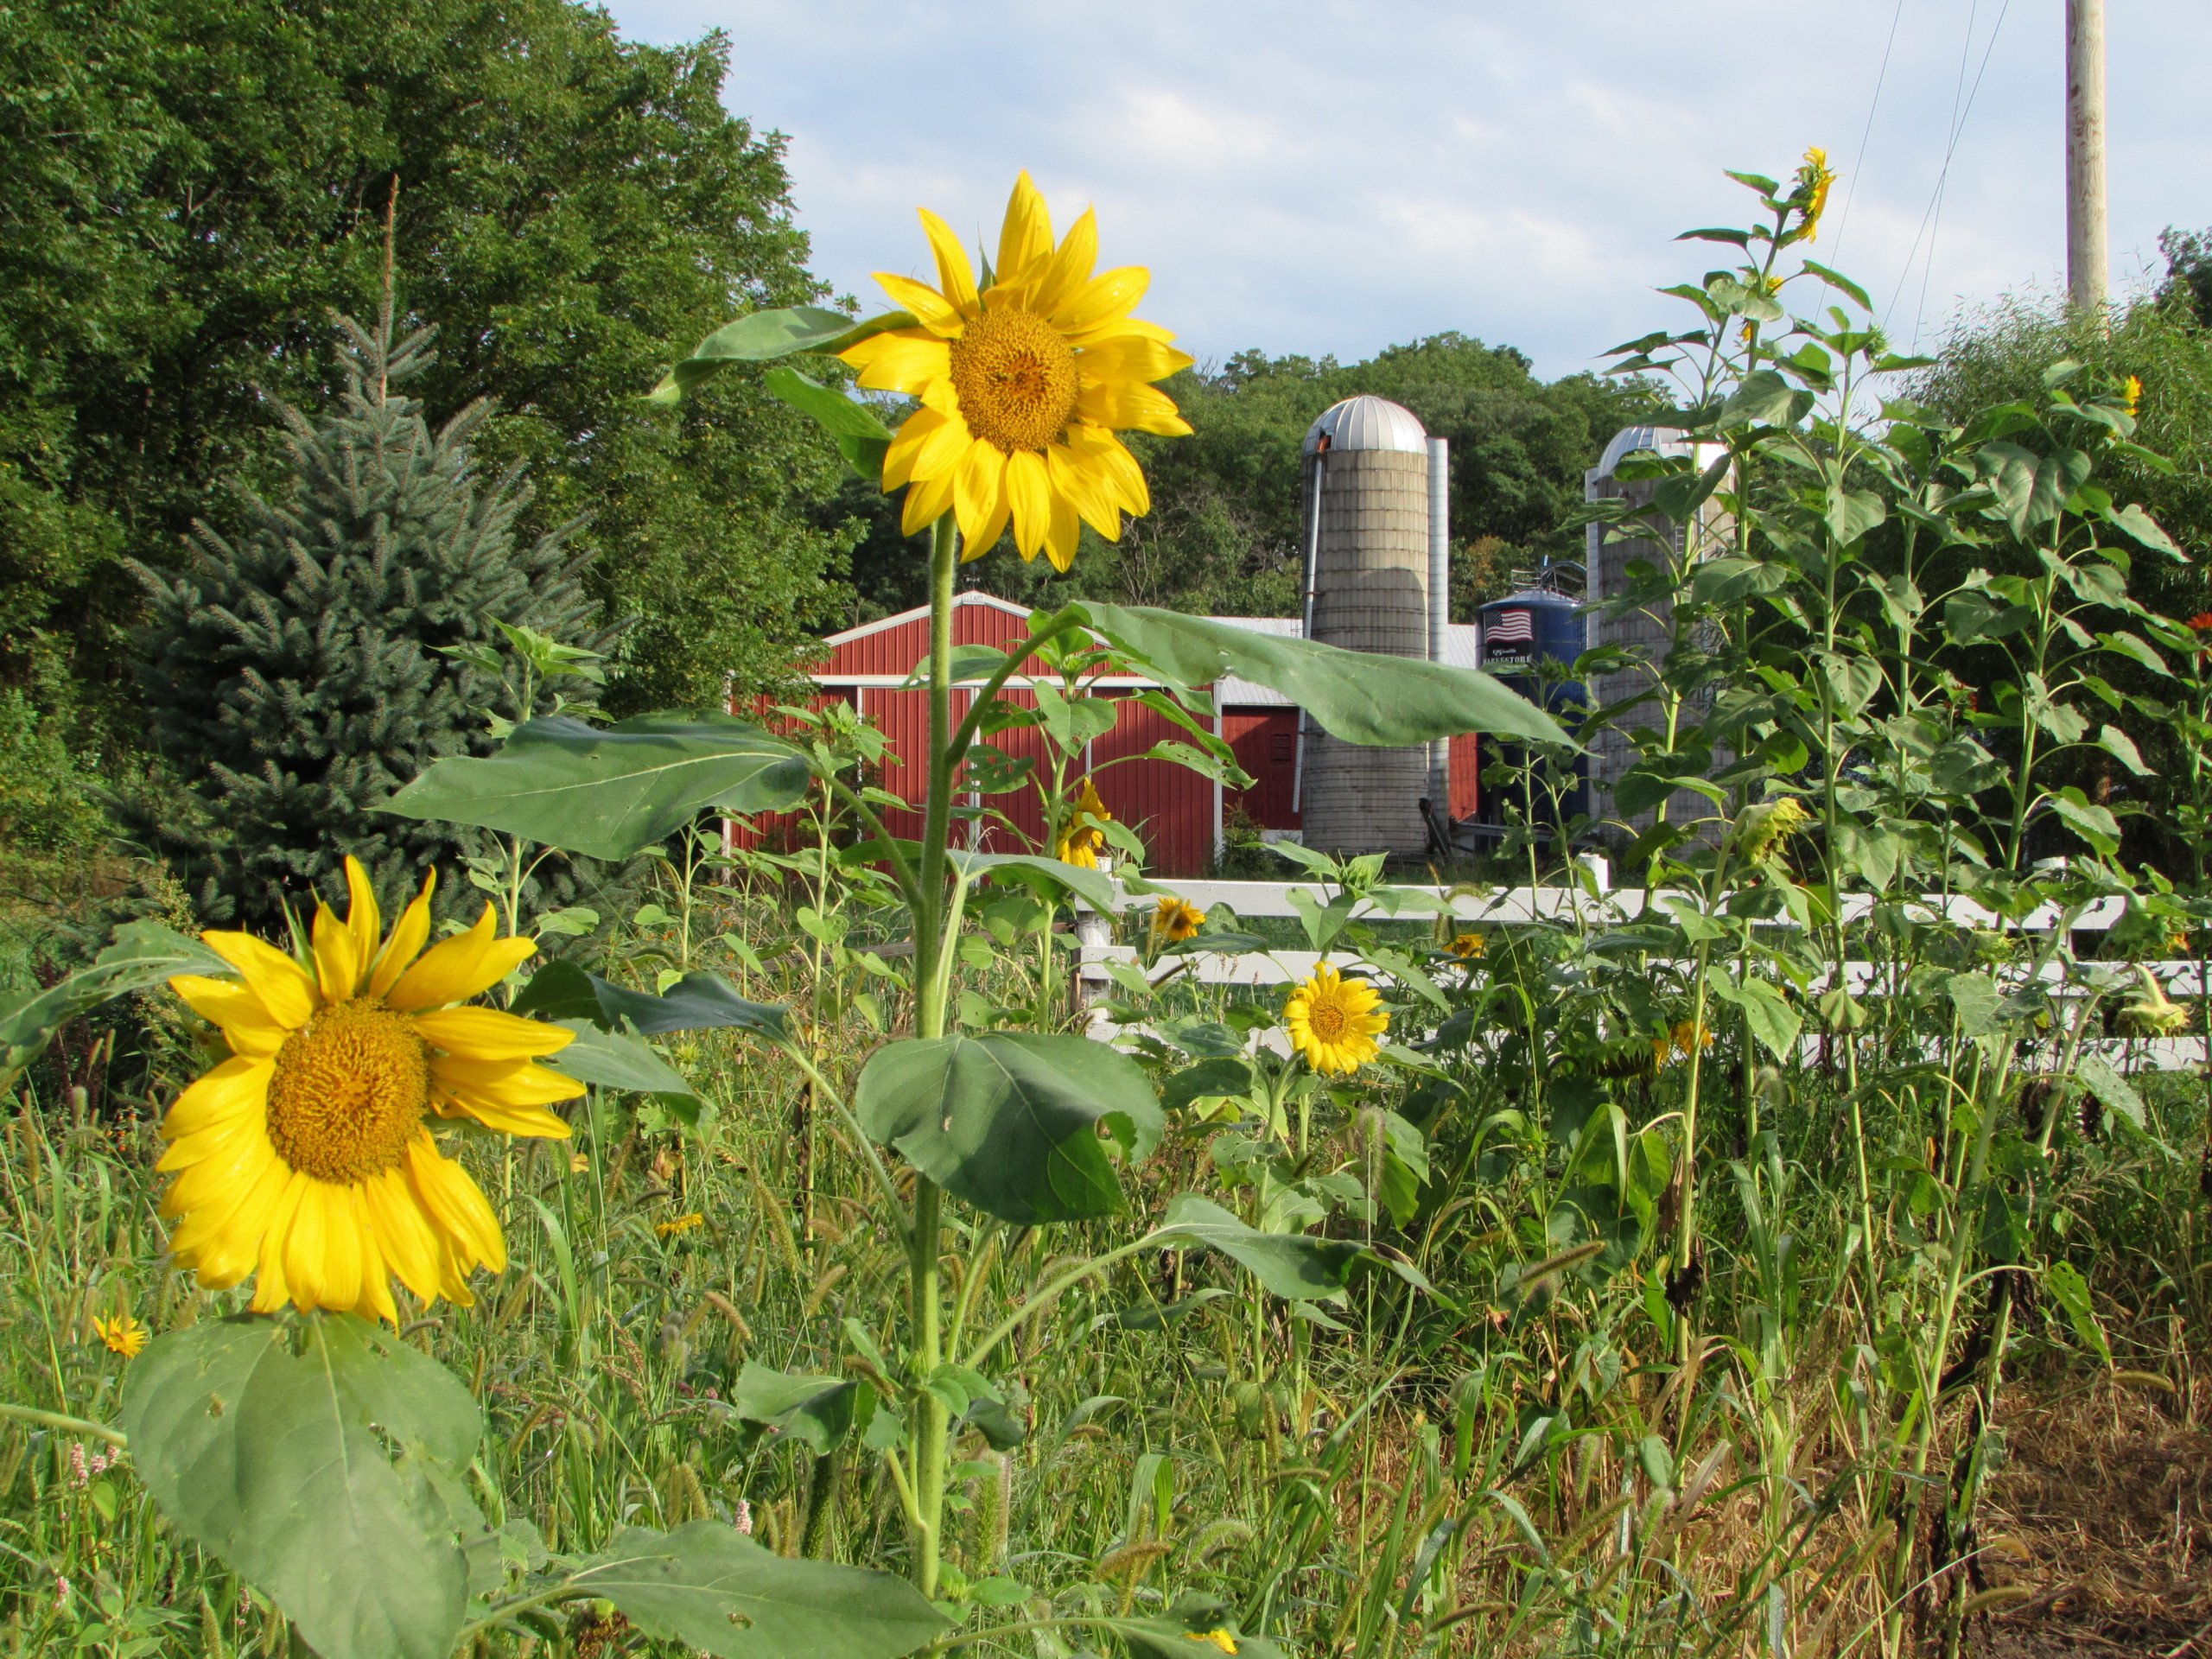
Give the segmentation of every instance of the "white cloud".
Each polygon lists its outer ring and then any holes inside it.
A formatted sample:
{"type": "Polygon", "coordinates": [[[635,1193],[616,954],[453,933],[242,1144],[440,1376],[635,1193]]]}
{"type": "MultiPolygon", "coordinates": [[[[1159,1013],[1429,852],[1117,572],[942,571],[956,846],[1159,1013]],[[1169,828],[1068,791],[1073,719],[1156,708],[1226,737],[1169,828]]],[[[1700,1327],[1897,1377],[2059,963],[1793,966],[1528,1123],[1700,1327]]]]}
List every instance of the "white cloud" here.
{"type": "MultiPolygon", "coordinates": [[[[1522,347],[1548,375],[1586,366],[1605,345],[1675,320],[1653,288],[1696,274],[1715,247],[1670,242],[1687,226],[1739,221],[1751,205],[1721,168],[1786,172],[1814,141],[1845,171],[1816,253],[1861,278],[1903,336],[1936,334],[1957,305],[2059,282],[2063,273],[2059,8],[2028,0],[1783,0],[1760,10],[1700,0],[1652,6],[1605,0],[1440,5],[1407,0],[1163,0],[1112,7],[1070,0],[613,0],[615,19],[634,38],[670,41],[723,27],[734,39],[727,99],[735,111],[791,134],[795,194],[819,271],[842,290],[873,297],[873,269],[920,270],[927,263],[912,208],[926,202],[963,232],[993,238],[1014,171],[1028,166],[1063,223],[1095,200],[1108,260],[1150,264],[1156,277],[1146,313],[1179,329],[1194,353],[1217,358],[1247,346],[1350,358],[1446,327],[1522,347]],[[1956,110],[1972,96],[1936,214],[1929,212],[1956,110]]],[[[2211,222],[2212,137],[2194,83],[2212,57],[2212,8],[2200,0],[2140,0],[2111,15],[2113,251],[2116,279],[2150,280],[2161,227],[2211,222]]]]}

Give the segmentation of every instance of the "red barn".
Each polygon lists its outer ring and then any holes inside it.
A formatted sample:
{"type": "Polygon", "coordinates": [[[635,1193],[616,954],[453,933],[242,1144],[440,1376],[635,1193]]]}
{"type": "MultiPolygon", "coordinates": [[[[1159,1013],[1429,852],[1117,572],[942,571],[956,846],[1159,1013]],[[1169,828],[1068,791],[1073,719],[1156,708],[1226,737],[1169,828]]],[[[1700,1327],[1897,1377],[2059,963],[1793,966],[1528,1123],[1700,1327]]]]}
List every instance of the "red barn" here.
{"type": "MultiPolygon", "coordinates": [[[[1298,710],[1270,689],[1230,677],[1210,689],[1217,705],[1214,728],[1255,782],[1249,791],[1231,791],[1172,762],[1139,759],[1160,741],[1188,739],[1179,726],[1138,702],[1126,703],[1111,733],[1090,744],[1087,757],[1102,796],[1116,818],[1137,830],[1148,849],[1147,870],[1164,876],[1204,873],[1220,854],[1224,819],[1238,808],[1266,830],[1293,832],[1300,828],[1298,710]]],[[[909,683],[927,658],[930,616],[925,606],[828,637],[829,658],[811,674],[823,701],[844,701],[885,733],[889,742],[880,786],[918,804],[925,792],[929,698],[925,689],[909,683]]],[[[985,594],[968,591],[955,597],[953,644],[1011,647],[1028,634],[1029,608],[985,594]]],[[[1042,836],[1042,810],[1036,790],[1026,785],[1012,793],[969,799],[1002,812],[1033,846],[1042,836]]],[[[1452,740],[1451,809],[1455,819],[1474,811],[1478,765],[1474,737],[1452,740]]],[[[1109,676],[1088,682],[1094,695],[1125,698],[1157,683],[1135,675],[1109,676]]],[[[1018,729],[988,740],[1010,755],[1044,759],[1041,736],[1018,729]]],[[[1294,636],[1301,625],[1294,619],[1218,618],[1230,626],[1294,636]]],[[[1451,661],[1473,666],[1476,628],[1457,625],[1450,631],[1451,661]]],[[[1026,850],[1019,838],[992,823],[980,836],[984,851],[1026,850]]],[[[1007,683],[1011,701],[1028,702],[1028,676],[1047,672],[1033,658],[1007,683]]],[[[887,827],[896,836],[918,836],[920,814],[888,814],[887,827]]],[[[955,689],[954,719],[965,714],[974,690],[955,689]]]]}

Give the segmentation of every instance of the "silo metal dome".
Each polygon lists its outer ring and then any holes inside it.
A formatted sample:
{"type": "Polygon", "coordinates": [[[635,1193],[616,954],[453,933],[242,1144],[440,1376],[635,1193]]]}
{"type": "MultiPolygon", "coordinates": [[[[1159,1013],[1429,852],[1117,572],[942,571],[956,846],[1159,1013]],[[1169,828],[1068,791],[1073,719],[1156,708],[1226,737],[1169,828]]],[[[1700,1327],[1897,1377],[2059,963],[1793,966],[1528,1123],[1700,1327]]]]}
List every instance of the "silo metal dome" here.
{"type": "Polygon", "coordinates": [[[1620,462],[1634,451],[1649,449],[1665,456],[1689,454],[1690,447],[1681,429],[1639,424],[1621,429],[1607,444],[1592,476],[1601,479],[1612,476],[1620,462]]]}
{"type": "Polygon", "coordinates": [[[1371,395],[1360,395],[1343,400],[1329,408],[1313,423],[1302,444],[1303,454],[1314,454],[1325,435],[1331,451],[1386,451],[1426,454],[1427,435],[1421,423],[1411,411],[1393,402],[1371,395]]]}

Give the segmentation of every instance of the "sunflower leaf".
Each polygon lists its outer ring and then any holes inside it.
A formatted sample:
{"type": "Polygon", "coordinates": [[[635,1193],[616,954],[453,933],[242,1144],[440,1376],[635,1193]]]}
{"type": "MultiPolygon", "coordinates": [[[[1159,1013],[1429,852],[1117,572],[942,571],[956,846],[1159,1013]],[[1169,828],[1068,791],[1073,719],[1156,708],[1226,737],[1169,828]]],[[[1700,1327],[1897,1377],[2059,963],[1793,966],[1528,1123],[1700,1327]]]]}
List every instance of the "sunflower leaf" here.
{"type": "Polygon", "coordinates": [[[234,976],[236,970],[206,945],[156,922],[139,921],[118,927],[110,944],[93,962],[48,988],[0,999],[0,1087],[36,1059],[62,1026],[118,996],[154,988],[175,975],[194,974],[221,977],[234,976]]]}
{"type": "Polygon", "coordinates": [[[906,311],[893,311],[859,322],[842,314],[821,308],[803,306],[759,311],[740,317],[707,337],[689,358],[675,365],[646,397],[649,402],[676,404],[695,386],[731,363],[770,361],[800,353],[834,354],[876,334],[915,325],[916,319],[906,311]]]}
{"type": "Polygon", "coordinates": [[[482,1433],[476,1404],[457,1378],[387,1333],[352,1315],[321,1315],[294,1322],[250,1316],[202,1323],[158,1338],[130,1367],[120,1410],[136,1471],[176,1528],[272,1599],[322,1659],[447,1659],[462,1621],[470,1573],[461,1540],[482,1531],[458,1480],[423,1478],[429,1463],[448,1475],[468,1464],[482,1433]]]}
{"type": "Polygon", "coordinates": [[[890,1043],[871,1055],[856,1084],[853,1103],[863,1128],[879,1144],[888,1144],[956,1196],[1003,1220],[1023,1225],[1118,1213],[1126,1207],[1099,1131],[1104,1129],[1132,1159],[1147,1156],[1165,1129],[1165,1119],[1145,1072],[1128,1055],[1081,1036],[994,1032],[890,1043]]]}
{"type": "Polygon", "coordinates": [[[1221,622],[1151,607],[1085,601],[1088,620],[1116,645],[1185,685],[1203,685],[1230,674],[1282,693],[1334,737],[1362,745],[1406,746],[1475,732],[1575,747],[1572,739],[1546,712],[1490,676],[1478,671],[1254,632],[1221,622]]]}
{"type": "Polygon", "coordinates": [[[708,809],[748,813],[791,806],[802,798],[810,779],[805,757],[791,745],[747,722],[712,712],[645,714],[601,730],[564,715],[525,721],[492,756],[442,758],[380,804],[382,810],[409,817],[481,826],[547,846],[609,860],[625,860],[677,832],[708,809]]]}
{"type": "Polygon", "coordinates": [[[893,1574],[820,1560],[782,1558],[721,1522],[701,1519],[665,1533],[634,1527],[621,1528],[607,1549],[582,1564],[568,1582],[572,1595],[610,1599],[646,1637],[673,1642],[727,1659],[897,1659],[935,1640],[951,1623],[906,1580],[893,1574]]]}
{"type": "Polygon", "coordinates": [[[575,1033],[573,1042],[542,1062],[548,1066],[587,1084],[652,1095],[670,1106],[688,1122],[694,1122],[703,1103],[686,1079],[666,1063],[649,1044],[626,1033],[602,1029],[588,1019],[563,1019],[554,1021],[575,1033]]]}

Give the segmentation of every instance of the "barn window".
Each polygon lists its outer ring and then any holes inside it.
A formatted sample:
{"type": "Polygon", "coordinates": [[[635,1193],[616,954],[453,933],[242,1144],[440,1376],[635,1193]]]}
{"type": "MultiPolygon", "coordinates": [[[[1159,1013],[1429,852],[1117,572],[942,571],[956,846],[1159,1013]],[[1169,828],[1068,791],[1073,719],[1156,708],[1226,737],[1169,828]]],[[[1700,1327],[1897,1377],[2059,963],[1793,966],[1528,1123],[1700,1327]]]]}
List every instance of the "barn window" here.
{"type": "Polygon", "coordinates": [[[1294,760],[1295,735],[1291,733],[1276,733],[1273,738],[1273,760],[1279,763],[1289,763],[1294,760]]]}

